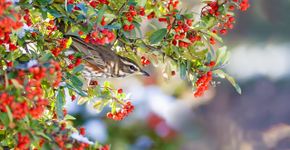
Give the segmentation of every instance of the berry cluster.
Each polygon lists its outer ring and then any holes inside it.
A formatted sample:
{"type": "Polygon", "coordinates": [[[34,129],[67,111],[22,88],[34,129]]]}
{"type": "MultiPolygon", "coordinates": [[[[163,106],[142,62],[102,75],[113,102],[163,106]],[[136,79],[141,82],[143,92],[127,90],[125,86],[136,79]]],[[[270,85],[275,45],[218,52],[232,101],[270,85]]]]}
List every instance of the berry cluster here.
{"type": "Polygon", "coordinates": [[[99,150],[110,150],[110,146],[109,145],[105,145],[101,147],[100,146],[99,150]]]}
{"type": "MultiPolygon", "coordinates": [[[[239,5],[240,7],[241,12],[242,11],[246,11],[250,6],[249,2],[247,1],[249,0],[242,0],[239,5]]],[[[239,0],[232,0],[235,2],[239,2],[239,0]]]]}
{"type": "Polygon", "coordinates": [[[74,56],[76,55],[72,54],[68,56],[69,60],[71,60],[73,63],[68,66],[69,69],[73,69],[75,67],[79,66],[82,62],[82,61],[81,57],[76,57],[74,56]]]}
{"type": "Polygon", "coordinates": [[[48,100],[44,98],[44,93],[42,85],[41,87],[41,82],[46,79],[50,78],[54,80],[52,84],[53,87],[57,87],[61,80],[61,72],[59,64],[56,62],[51,62],[50,68],[40,67],[33,67],[28,69],[28,72],[21,70],[17,71],[18,76],[12,79],[8,79],[8,86],[17,84],[17,85],[25,87],[21,94],[23,98],[13,96],[6,92],[0,93],[0,111],[6,112],[8,107],[12,111],[12,115],[14,119],[19,120],[23,119],[25,117],[29,114],[33,119],[37,119],[41,117],[44,111],[48,105],[48,100]],[[57,70],[56,77],[53,76],[57,70]]]}
{"type": "MultiPolygon", "coordinates": [[[[208,90],[209,83],[211,82],[212,78],[212,72],[210,71],[200,77],[196,82],[197,89],[194,94],[195,97],[199,97],[203,95],[206,90],[208,90]]],[[[206,66],[211,68],[211,69],[216,65],[215,61],[210,61],[212,62],[209,62],[206,66]]]]}
{"type": "Polygon", "coordinates": [[[66,38],[62,39],[59,39],[57,42],[57,46],[54,47],[51,51],[51,52],[56,58],[65,48],[66,50],[67,46],[68,39],[64,39],[66,38]]]}
{"type": "Polygon", "coordinates": [[[167,4],[167,14],[163,15],[166,17],[161,17],[157,19],[160,20],[158,21],[167,23],[167,28],[168,32],[172,33],[172,37],[171,43],[175,46],[186,48],[191,45],[195,43],[196,41],[200,41],[202,39],[201,38],[195,31],[191,31],[190,28],[193,24],[193,18],[192,20],[191,16],[182,16],[182,17],[177,19],[177,18],[173,17],[176,15],[179,2],[178,0],[172,1],[174,0],[170,0],[167,4]]]}
{"type": "MultiPolygon", "coordinates": [[[[4,46],[4,45],[8,45],[9,51],[15,51],[18,47],[14,44],[11,42],[10,36],[10,32],[6,32],[5,31],[4,36],[1,40],[1,35],[0,36],[0,44],[4,46]]],[[[1,21],[0,23],[0,27],[1,29],[1,21]]],[[[1,30],[0,29],[0,34],[1,34],[1,30]]]]}
{"type": "Polygon", "coordinates": [[[89,148],[89,144],[76,141],[74,141],[65,134],[61,135],[60,134],[56,134],[55,136],[54,134],[54,139],[57,144],[61,150],[67,150],[66,145],[66,144],[71,143],[72,143],[72,147],[74,147],[70,149],[73,150],[84,150],[88,148],[89,148]]]}
{"type": "Polygon", "coordinates": [[[0,1],[0,38],[0,45],[8,45],[9,50],[12,51],[16,50],[17,48],[17,46],[11,42],[10,35],[13,29],[14,30],[19,29],[23,24],[20,20],[21,16],[10,9],[11,3],[12,2],[0,1]],[[10,14],[6,16],[6,15],[4,12],[6,9],[10,11],[10,14]],[[10,15],[11,17],[8,16],[10,15]],[[12,17],[14,18],[11,18],[12,17]]]}
{"type": "Polygon", "coordinates": [[[14,96],[9,95],[9,94],[5,92],[1,94],[0,95],[0,111],[3,112],[7,112],[6,106],[9,106],[14,100],[14,96]]]}
{"type": "Polygon", "coordinates": [[[142,16],[146,15],[145,14],[144,9],[143,7],[138,7],[138,8],[132,5],[130,5],[129,8],[129,10],[123,13],[123,15],[125,19],[123,19],[123,30],[126,31],[130,31],[134,29],[135,27],[135,26],[132,22],[137,19],[138,19],[139,15],[142,16]]]}
{"type": "Polygon", "coordinates": [[[54,20],[50,20],[48,23],[47,27],[46,27],[48,32],[48,36],[52,35],[53,32],[57,30],[57,26],[55,24],[54,20]]]}
{"type": "MultiPolygon", "coordinates": [[[[8,1],[6,1],[0,0],[0,17],[1,15],[0,22],[0,44],[2,44],[1,41],[1,39],[4,35],[7,36],[7,34],[11,33],[12,29],[16,30],[17,29],[21,27],[22,27],[23,23],[21,21],[20,23],[20,18],[21,18],[19,14],[15,13],[13,9],[10,8],[10,7],[12,3],[8,1]],[[9,14],[3,13],[7,10],[8,11],[10,11],[9,14]],[[7,15],[9,15],[15,18],[12,18],[7,15]]],[[[7,43],[7,40],[6,41],[7,43]]]]}
{"type": "Polygon", "coordinates": [[[50,62],[52,66],[53,67],[49,68],[49,71],[50,75],[55,75],[55,78],[52,86],[56,88],[57,88],[62,80],[62,72],[61,67],[59,63],[55,61],[52,61],[50,62]]]}
{"type": "Polygon", "coordinates": [[[30,139],[28,135],[23,135],[20,133],[18,133],[17,136],[18,143],[15,150],[26,150],[30,149],[28,148],[30,144],[30,139]]]}
{"type": "MultiPolygon", "coordinates": [[[[232,24],[235,22],[235,18],[230,13],[224,14],[222,14],[221,10],[225,9],[223,8],[228,8],[228,12],[236,10],[235,9],[235,3],[239,3],[240,9],[240,10],[245,11],[249,8],[250,4],[249,6],[248,0],[242,0],[240,3],[239,0],[234,0],[231,2],[225,1],[224,3],[220,3],[217,1],[212,1],[207,3],[207,7],[206,5],[202,10],[202,14],[203,16],[207,16],[210,15],[215,17],[219,20],[222,21],[217,25],[217,29],[213,29],[212,33],[224,35],[226,34],[228,29],[233,29],[234,25],[232,24]],[[220,9],[221,8],[223,9],[220,9]]],[[[215,39],[212,37],[210,37],[210,42],[213,46],[216,42],[215,39]]]]}
{"type": "Polygon", "coordinates": [[[177,13],[176,12],[179,2],[179,0],[169,0],[168,4],[167,5],[167,10],[169,10],[173,12],[173,13],[177,13]]]}
{"type": "Polygon", "coordinates": [[[99,29],[101,30],[96,30],[92,32],[88,35],[86,36],[85,41],[88,42],[92,43],[93,44],[99,45],[103,45],[113,42],[115,39],[115,35],[113,31],[106,29],[99,29]]]}
{"type": "Polygon", "coordinates": [[[175,33],[174,34],[174,40],[173,38],[172,43],[173,45],[181,47],[186,48],[195,42],[200,40],[202,38],[194,32],[190,31],[190,26],[192,25],[192,21],[193,20],[184,18],[183,20],[178,20],[175,25],[172,29],[174,29],[175,33]]]}
{"type": "Polygon", "coordinates": [[[207,73],[201,76],[196,82],[196,84],[195,82],[197,88],[194,94],[195,97],[199,97],[203,95],[206,90],[208,90],[210,82],[211,82],[212,78],[212,72],[207,72],[207,73]]]}
{"type": "MultiPolygon", "coordinates": [[[[90,6],[94,8],[95,8],[99,5],[101,4],[108,5],[109,5],[109,1],[107,0],[86,0],[85,2],[90,6]]],[[[68,2],[67,3],[71,5],[75,4],[76,3],[77,4],[79,3],[74,0],[68,0],[68,2]]],[[[73,11],[79,10],[82,8],[80,8],[76,5],[75,5],[73,9],[73,11]]]]}
{"type": "Polygon", "coordinates": [[[23,18],[25,21],[27,25],[27,26],[31,26],[32,24],[31,18],[30,17],[30,13],[28,9],[24,10],[25,12],[25,14],[23,18]]]}
{"type": "Polygon", "coordinates": [[[108,5],[109,3],[109,1],[107,0],[91,0],[89,3],[89,5],[93,7],[94,8],[96,8],[99,4],[103,4],[108,5]]]}
{"type": "Polygon", "coordinates": [[[114,120],[122,120],[131,113],[134,109],[134,106],[130,103],[132,102],[127,102],[124,104],[123,105],[122,109],[114,113],[111,112],[107,113],[107,117],[114,120]]]}
{"type": "MultiPolygon", "coordinates": [[[[68,144],[72,144],[72,148],[69,150],[83,150],[88,149],[90,145],[88,143],[84,143],[75,139],[71,138],[69,135],[69,129],[67,129],[67,122],[60,122],[62,123],[58,123],[59,127],[53,130],[55,131],[52,134],[52,136],[57,145],[58,145],[59,149],[63,150],[67,150],[67,148],[68,144]]],[[[79,127],[79,134],[83,136],[85,135],[85,128],[81,127],[80,129],[79,127]]],[[[45,142],[49,142],[43,139],[41,141],[40,139],[39,146],[41,147],[45,142]]],[[[64,116],[68,115],[66,109],[63,110],[64,116]]],[[[56,118],[56,113],[54,116],[55,120],[56,118]]]]}
{"type": "Polygon", "coordinates": [[[149,20],[155,18],[156,16],[154,11],[152,12],[147,15],[147,19],[149,20]]]}

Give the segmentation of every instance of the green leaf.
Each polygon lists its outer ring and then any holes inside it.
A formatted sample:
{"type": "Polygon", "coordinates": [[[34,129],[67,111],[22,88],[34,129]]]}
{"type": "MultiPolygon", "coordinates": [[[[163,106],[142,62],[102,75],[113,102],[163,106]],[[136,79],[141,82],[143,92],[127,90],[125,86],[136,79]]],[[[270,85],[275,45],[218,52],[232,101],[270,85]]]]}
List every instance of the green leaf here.
{"type": "Polygon", "coordinates": [[[148,0],[138,0],[137,2],[139,6],[140,6],[144,7],[147,1],[148,0]]]}
{"type": "Polygon", "coordinates": [[[162,41],[162,39],[166,36],[167,30],[166,28],[163,28],[158,30],[154,32],[153,32],[149,38],[149,42],[152,44],[155,44],[161,41],[162,41]]]}
{"type": "Polygon", "coordinates": [[[121,24],[119,23],[115,23],[117,24],[108,25],[104,26],[104,28],[109,29],[120,29],[121,28],[121,24]]]}
{"type": "Polygon", "coordinates": [[[76,118],[68,114],[64,117],[64,120],[75,120],[76,118]]]}
{"type": "Polygon", "coordinates": [[[191,13],[187,13],[189,14],[183,14],[184,17],[188,19],[189,19],[193,18],[193,14],[191,13]]]}
{"type": "Polygon", "coordinates": [[[185,79],[186,75],[186,64],[180,62],[179,68],[180,72],[180,77],[183,79],[185,79]]]}
{"type": "Polygon", "coordinates": [[[52,1],[50,0],[36,0],[37,2],[43,6],[47,5],[52,1]]]}
{"type": "Polygon", "coordinates": [[[111,112],[114,113],[116,112],[116,102],[114,101],[110,104],[111,110],[111,112]]]}
{"type": "Polygon", "coordinates": [[[51,53],[47,53],[45,54],[39,58],[40,62],[48,62],[48,60],[49,60],[53,57],[51,53]]]}
{"type": "Polygon", "coordinates": [[[227,63],[227,62],[229,58],[229,51],[228,53],[227,48],[228,47],[224,46],[222,47],[217,50],[216,57],[216,64],[219,66],[224,64],[227,63]]]}
{"type": "Polygon", "coordinates": [[[0,115],[0,119],[2,123],[6,126],[10,125],[9,124],[9,118],[7,113],[2,113],[1,111],[0,115]]]}
{"type": "Polygon", "coordinates": [[[82,87],[75,87],[75,86],[68,83],[66,83],[66,87],[74,91],[81,96],[85,97],[88,95],[80,88],[82,87]]]}
{"type": "Polygon", "coordinates": [[[77,103],[79,105],[81,105],[85,103],[90,100],[88,97],[80,97],[77,103]]]}
{"type": "Polygon", "coordinates": [[[102,20],[104,14],[107,8],[107,5],[103,5],[103,6],[98,12],[98,17],[96,23],[97,21],[97,25],[98,23],[99,25],[102,20]]]}
{"type": "Polygon", "coordinates": [[[212,72],[216,74],[221,78],[226,78],[234,87],[236,91],[240,94],[242,93],[240,86],[237,84],[234,78],[224,72],[225,71],[220,70],[216,70],[212,72]]]}
{"type": "Polygon", "coordinates": [[[84,3],[80,3],[76,5],[76,6],[82,10],[85,14],[87,13],[88,9],[84,3]]]}
{"type": "Polygon", "coordinates": [[[69,48],[71,46],[72,42],[72,38],[70,36],[66,44],[66,48],[69,48]]]}
{"type": "Polygon", "coordinates": [[[104,84],[104,88],[111,88],[111,83],[107,81],[105,81],[104,84]]]}
{"type": "Polygon", "coordinates": [[[62,16],[64,16],[56,10],[49,7],[48,9],[47,7],[48,12],[53,16],[56,18],[58,18],[62,16]]]}
{"type": "Polygon", "coordinates": [[[216,18],[211,16],[205,16],[207,17],[203,17],[202,20],[203,20],[205,24],[205,28],[208,29],[212,28],[216,23],[216,18]]]}
{"type": "Polygon", "coordinates": [[[64,4],[65,2],[65,10],[68,11],[67,7],[68,3],[68,0],[65,0],[64,4]]]}
{"type": "Polygon", "coordinates": [[[48,140],[48,141],[52,141],[51,138],[44,133],[39,131],[37,131],[36,134],[37,135],[41,136],[48,140]]]}
{"type": "Polygon", "coordinates": [[[63,107],[65,99],[64,92],[63,90],[58,90],[56,102],[56,112],[57,116],[59,119],[63,119],[63,107]]]}
{"type": "Polygon", "coordinates": [[[77,77],[78,76],[72,75],[70,79],[73,85],[77,87],[82,87],[83,86],[83,82],[77,77]]]}
{"type": "Polygon", "coordinates": [[[22,62],[27,62],[31,59],[28,55],[24,54],[17,59],[22,62]]]}
{"type": "Polygon", "coordinates": [[[217,40],[221,43],[223,43],[223,39],[221,37],[214,33],[210,31],[208,31],[207,34],[208,34],[213,37],[213,38],[217,40]]]}
{"type": "Polygon", "coordinates": [[[84,65],[80,65],[76,67],[75,67],[72,72],[72,74],[78,73],[79,72],[83,70],[84,69],[84,65]]]}
{"type": "Polygon", "coordinates": [[[13,122],[13,118],[12,113],[9,107],[7,105],[6,108],[9,120],[11,121],[9,122],[13,122]]]}
{"type": "Polygon", "coordinates": [[[104,102],[103,104],[104,100],[98,100],[100,101],[96,101],[93,105],[93,107],[97,112],[101,112],[104,107],[104,102]]]}
{"type": "Polygon", "coordinates": [[[73,12],[72,11],[74,7],[74,5],[70,4],[67,6],[67,11],[69,12],[73,12]]]}

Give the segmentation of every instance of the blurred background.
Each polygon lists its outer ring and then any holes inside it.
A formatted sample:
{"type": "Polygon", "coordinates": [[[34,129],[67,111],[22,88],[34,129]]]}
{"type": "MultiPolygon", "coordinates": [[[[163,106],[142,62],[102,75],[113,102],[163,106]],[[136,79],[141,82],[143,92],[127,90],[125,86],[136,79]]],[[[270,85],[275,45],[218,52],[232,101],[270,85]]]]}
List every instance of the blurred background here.
{"type": "MultiPolygon", "coordinates": [[[[116,88],[123,88],[124,92],[131,93],[131,98],[135,108],[134,112],[125,120],[118,122],[109,120],[104,117],[107,112],[106,108],[102,113],[96,113],[90,105],[84,106],[79,106],[74,102],[68,102],[66,106],[69,113],[77,118],[75,124],[86,128],[89,139],[93,141],[97,140],[101,143],[110,143],[112,150],[290,150],[290,61],[288,61],[290,57],[290,0],[250,0],[251,6],[247,12],[237,14],[237,23],[235,27],[225,38],[225,42],[232,54],[230,63],[226,68],[227,72],[237,79],[242,88],[242,95],[237,94],[233,87],[225,80],[210,90],[201,98],[195,99],[191,88],[188,84],[176,77],[169,80],[162,78],[162,69],[151,70],[151,78],[134,77],[112,80],[116,88]]],[[[198,1],[183,0],[183,6],[192,9],[200,8],[198,1]]]]}

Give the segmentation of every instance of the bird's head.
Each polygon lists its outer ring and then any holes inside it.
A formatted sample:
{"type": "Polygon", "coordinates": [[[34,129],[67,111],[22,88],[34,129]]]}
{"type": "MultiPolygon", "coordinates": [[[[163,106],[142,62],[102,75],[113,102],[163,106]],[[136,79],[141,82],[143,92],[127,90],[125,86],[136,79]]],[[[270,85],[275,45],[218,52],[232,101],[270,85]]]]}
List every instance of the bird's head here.
{"type": "Polygon", "coordinates": [[[140,66],[130,59],[124,57],[120,57],[119,71],[119,75],[124,76],[126,76],[132,74],[138,74],[146,76],[151,76],[146,71],[142,70],[140,66]]]}

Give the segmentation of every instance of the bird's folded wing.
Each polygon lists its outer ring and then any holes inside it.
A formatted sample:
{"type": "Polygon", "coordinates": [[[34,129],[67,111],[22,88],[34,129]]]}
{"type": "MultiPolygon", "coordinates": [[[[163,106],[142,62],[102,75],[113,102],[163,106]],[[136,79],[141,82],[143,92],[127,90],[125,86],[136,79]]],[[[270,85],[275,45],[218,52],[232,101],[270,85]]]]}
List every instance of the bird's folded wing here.
{"type": "Polygon", "coordinates": [[[79,38],[75,37],[71,37],[73,41],[71,47],[72,48],[77,51],[84,53],[86,56],[83,58],[91,64],[95,65],[99,67],[105,67],[106,65],[106,64],[103,59],[101,53],[100,55],[100,50],[96,50],[98,47],[89,43],[87,43],[83,40],[79,38]]]}

